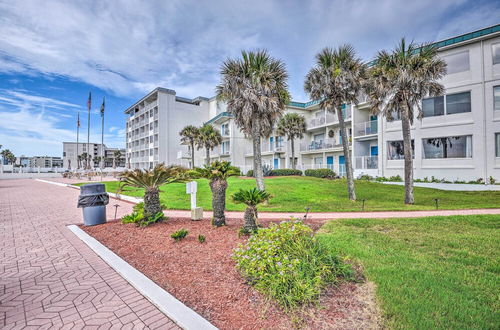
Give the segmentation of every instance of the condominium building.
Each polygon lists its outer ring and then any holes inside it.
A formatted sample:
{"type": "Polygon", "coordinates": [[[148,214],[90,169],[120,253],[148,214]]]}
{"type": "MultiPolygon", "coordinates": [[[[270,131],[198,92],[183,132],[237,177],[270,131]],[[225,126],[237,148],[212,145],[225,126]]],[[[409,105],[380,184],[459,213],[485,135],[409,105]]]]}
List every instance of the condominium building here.
{"type": "Polygon", "coordinates": [[[20,163],[21,167],[24,164],[28,165],[25,167],[38,168],[62,168],[63,162],[64,161],[60,158],[62,157],[43,156],[39,156],[27,157],[21,156],[20,159],[20,163]]]}
{"type": "MultiPolygon", "coordinates": [[[[93,159],[97,157],[104,157],[104,162],[105,168],[109,168],[113,166],[114,159],[117,167],[125,167],[125,149],[121,148],[111,148],[99,143],[91,143],[89,144],[81,142],[78,143],[74,142],[63,142],[63,167],[66,169],[70,168],[73,169],[78,169],[78,155],[88,154],[93,159]],[[115,152],[118,150],[121,154],[119,158],[115,159],[115,152]]],[[[100,165],[91,161],[93,167],[98,167],[100,165]]]]}
{"type": "MultiPolygon", "coordinates": [[[[492,27],[451,38],[436,43],[441,56],[448,64],[448,74],[441,80],[446,90],[445,95],[422,100],[423,119],[415,119],[411,130],[414,154],[414,174],[416,178],[432,177],[450,180],[468,180],[493,177],[500,181],[500,24],[492,27]]],[[[191,165],[190,146],[180,144],[179,132],[186,125],[200,126],[205,123],[210,123],[222,133],[222,144],[211,151],[210,160],[228,160],[245,171],[253,168],[253,156],[252,143],[237,127],[225,104],[218,102],[213,98],[202,98],[188,99],[176,96],[175,91],[158,87],[126,110],[127,118],[126,152],[127,160],[131,168],[150,168],[158,163],[191,165]]],[[[295,159],[292,159],[290,142],[274,133],[261,141],[263,163],[273,168],[290,168],[293,161],[299,169],[320,168],[330,168],[340,175],[345,174],[345,161],[337,116],[322,109],[317,101],[305,102],[290,102],[285,112],[295,112],[305,116],[307,129],[303,139],[295,141],[295,159]]],[[[396,118],[391,121],[372,114],[367,97],[361,96],[358,105],[344,104],[342,110],[348,126],[350,151],[352,156],[355,175],[389,176],[402,175],[404,170],[401,121],[396,118]]],[[[194,166],[200,166],[205,160],[204,150],[196,150],[194,166]]]]}

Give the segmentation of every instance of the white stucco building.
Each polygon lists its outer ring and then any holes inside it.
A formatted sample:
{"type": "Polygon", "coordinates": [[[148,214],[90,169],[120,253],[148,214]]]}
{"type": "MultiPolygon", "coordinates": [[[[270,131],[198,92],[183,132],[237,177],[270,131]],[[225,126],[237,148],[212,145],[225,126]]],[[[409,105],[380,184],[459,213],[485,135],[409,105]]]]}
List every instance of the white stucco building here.
{"type": "MultiPolygon", "coordinates": [[[[414,178],[432,177],[450,180],[469,180],[494,178],[500,181],[500,25],[437,42],[440,54],[448,65],[448,73],[442,82],[447,92],[443,96],[422,100],[424,115],[423,120],[415,119],[411,132],[414,143],[414,178]]],[[[252,144],[236,126],[225,105],[217,102],[214,98],[199,97],[194,99],[179,98],[173,90],[157,88],[127,109],[126,156],[131,168],[150,168],[158,163],[190,165],[190,154],[188,146],[180,144],[179,132],[186,125],[200,126],[208,121],[221,131],[223,143],[211,152],[211,159],[228,160],[245,171],[252,168],[252,144]]],[[[349,131],[355,176],[366,174],[377,176],[403,175],[402,137],[401,120],[390,121],[371,115],[367,99],[361,99],[358,105],[345,105],[344,112],[349,131]]],[[[318,168],[330,168],[340,174],[346,173],[337,116],[320,108],[317,101],[306,102],[291,102],[285,111],[303,114],[307,123],[307,131],[303,139],[295,142],[295,161],[299,169],[318,168]]],[[[274,168],[290,168],[292,162],[289,142],[285,138],[273,134],[262,141],[263,162],[274,168]]],[[[204,151],[196,151],[195,165],[200,166],[204,161],[204,151]]]]}
{"type": "MultiPolygon", "coordinates": [[[[78,165],[77,156],[86,153],[91,155],[92,159],[96,157],[104,157],[105,163],[105,168],[109,168],[113,166],[113,160],[115,157],[115,151],[120,151],[121,155],[119,158],[115,159],[115,163],[117,167],[125,167],[125,149],[121,148],[111,148],[99,143],[92,143],[88,144],[83,142],[78,142],[78,148],[76,142],[63,142],[63,156],[62,163],[64,168],[68,169],[71,165],[71,169],[77,169],[78,165]]],[[[100,165],[91,161],[93,167],[97,167],[100,165]]]]}

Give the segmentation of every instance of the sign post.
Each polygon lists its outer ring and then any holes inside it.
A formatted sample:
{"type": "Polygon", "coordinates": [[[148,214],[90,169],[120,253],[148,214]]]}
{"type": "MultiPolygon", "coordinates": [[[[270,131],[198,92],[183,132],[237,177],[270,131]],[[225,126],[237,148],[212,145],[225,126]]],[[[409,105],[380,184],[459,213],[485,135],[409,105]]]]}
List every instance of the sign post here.
{"type": "Polygon", "coordinates": [[[197,183],[196,181],[191,181],[186,184],[186,193],[191,195],[191,216],[192,220],[201,220],[203,217],[203,210],[201,207],[197,207],[196,204],[197,183]]]}

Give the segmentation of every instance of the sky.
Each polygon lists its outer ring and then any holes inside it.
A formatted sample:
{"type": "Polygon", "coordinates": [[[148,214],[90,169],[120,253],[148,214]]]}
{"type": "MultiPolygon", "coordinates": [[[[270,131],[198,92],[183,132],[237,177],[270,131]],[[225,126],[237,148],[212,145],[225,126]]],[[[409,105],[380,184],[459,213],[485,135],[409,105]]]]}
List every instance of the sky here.
{"type": "Polygon", "coordinates": [[[308,97],[303,90],[303,79],[314,63],[314,55],[326,46],[333,47],[346,43],[353,44],[360,58],[369,62],[380,49],[392,49],[401,37],[420,42],[432,42],[500,23],[500,1],[432,0],[405,1],[389,0],[276,1],[272,0],[237,1],[233,0],[210,1],[204,0],[135,1],[131,0],[101,1],[49,1],[0,0],[0,145],[20,156],[49,155],[62,157],[62,141],[76,141],[76,125],[78,112],[81,118],[80,141],[87,140],[87,93],[92,92],[90,142],[101,142],[101,120],[99,109],[104,96],[106,100],[104,135],[105,145],[122,148],[125,144],[125,109],[157,86],[173,89],[182,97],[213,96],[215,87],[219,81],[219,69],[223,60],[240,56],[241,50],[267,49],[271,55],[284,61],[289,73],[289,89],[294,101],[307,101],[308,97]]]}

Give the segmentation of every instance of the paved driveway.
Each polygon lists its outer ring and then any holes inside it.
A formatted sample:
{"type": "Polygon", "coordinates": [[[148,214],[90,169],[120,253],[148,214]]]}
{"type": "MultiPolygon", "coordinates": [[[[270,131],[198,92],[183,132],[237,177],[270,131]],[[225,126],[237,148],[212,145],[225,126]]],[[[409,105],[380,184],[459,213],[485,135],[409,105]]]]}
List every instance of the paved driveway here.
{"type": "MultiPolygon", "coordinates": [[[[42,328],[131,329],[152,328],[173,329],[178,327],[139,293],[66,228],[67,224],[82,223],[81,210],[76,208],[78,190],[53,185],[32,180],[0,180],[0,329],[42,328]]],[[[131,211],[131,203],[117,202],[121,205],[118,216],[131,211]]],[[[108,219],[114,215],[112,204],[118,203],[112,199],[108,208],[108,219]]]]}

